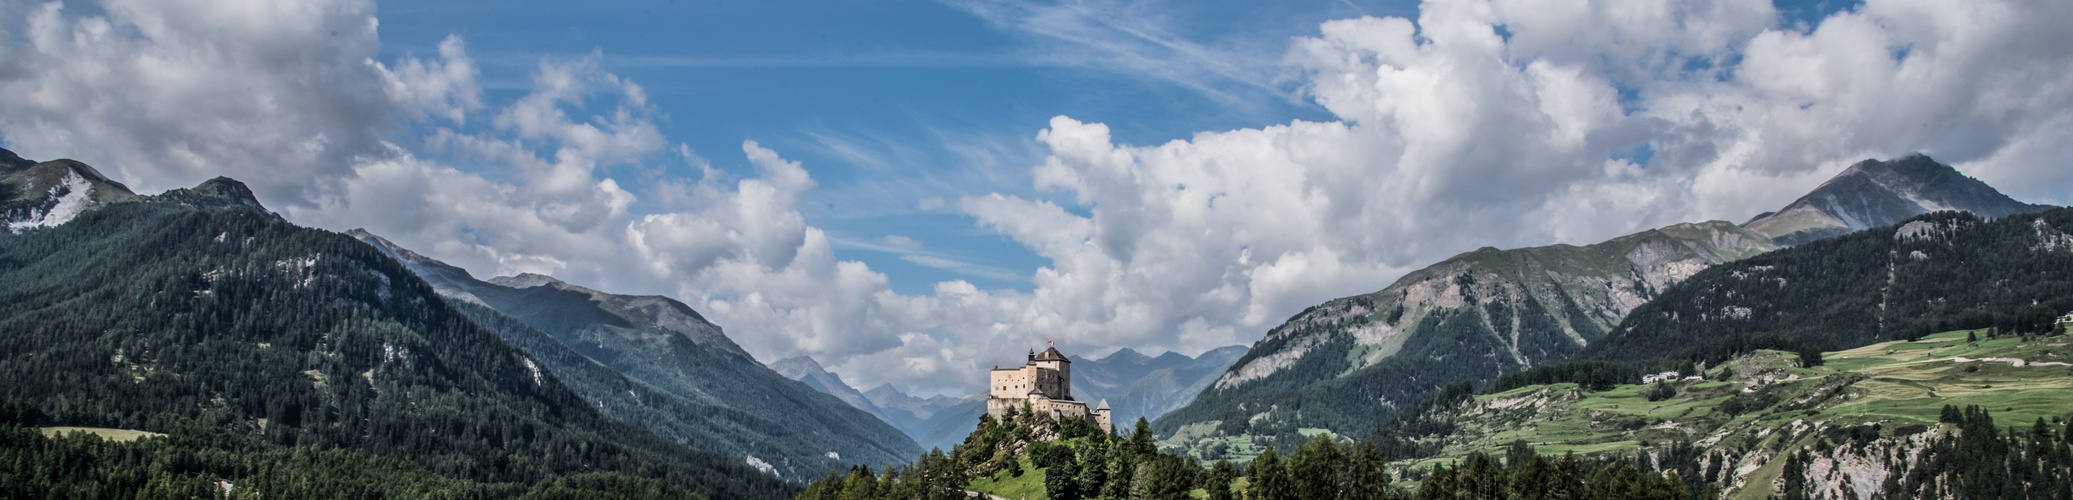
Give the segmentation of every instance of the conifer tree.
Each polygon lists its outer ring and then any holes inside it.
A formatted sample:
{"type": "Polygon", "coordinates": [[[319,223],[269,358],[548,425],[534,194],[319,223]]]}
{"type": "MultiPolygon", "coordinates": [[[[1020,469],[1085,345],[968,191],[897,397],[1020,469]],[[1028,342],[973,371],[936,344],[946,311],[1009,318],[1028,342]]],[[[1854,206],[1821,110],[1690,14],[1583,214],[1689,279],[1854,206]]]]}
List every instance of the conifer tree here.
{"type": "Polygon", "coordinates": [[[1108,448],[1107,460],[1104,473],[1106,480],[1100,491],[1102,496],[1118,498],[1128,497],[1135,477],[1136,465],[1128,446],[1124,446],[1112,446],[1108,448]]]}
{"type": "Polygon", "coordinates": [[[1136,422],[1135,428],[1129,440],[1131,452],[1138,457],[1146,457],[1158,453],[1156,442],[1150,429],[1150,424],[1144,417],[1140,417],[1136,422]]]}
{"type": "Polygon", "coordinates": [[[1207,493],[1208,500],[1233,500],[1232,487],[1237,475],[1237,469],[1227,460],[1219,460],[1214,463],[1206,477],[1203,486],[1207,493]]]}
{"type": "Polygon", "coordinates": [[[1311,440],[1301,445],[1290,458],[1288,466],[1296,498],[1332,498],[1337,496],[1344,456],[1337,444],[1328,434],[1320,433],[1311,440]]]}
{"type": "Polygon", "coordinates": [[[1521,463],[1511,464],[1510,498],[1521,500],[1540,500],[1549,498],[1554,489],[1552,484],[1556,479],[1549,463],[1537,454],[1532,454],[1521,463]]]}
{"type": "Polygon", "coordinates": [[[1295,500],[1289,475],[1271,444],[1256,458],[1248,468],[1249,479],[1248,500],[1295,500]]]}
{"type": "Polygon", "coordinates": [[[1083,495],[1079,492],[1075,474],[1078,470],[1073,449],[1063,447],[1059,447],[1052,450],[1048,455],[1046,464],[1045,489],[1049,498],[1056,500],[1079,498],[1083,495]]]}
{"type": "Polygon", "coordinates": [[[1791,453],[1780,474],[1783,481],[1783,485],[1780,492],[1785,500],[1805,500],[1809,498],[1806,488],[1805,469],[1805,453],[1791,453]]]}
{"type": "Polygon", "coordinates": [[[1390,498],[1390,479],[1386,464],[1386,460],[1379,448],[1371,441],[1364,441],[1353,447],[1349,455],[1345,481],[1345,493],[1341,497],[1350,500],[1382,500],[1390,498]]]}

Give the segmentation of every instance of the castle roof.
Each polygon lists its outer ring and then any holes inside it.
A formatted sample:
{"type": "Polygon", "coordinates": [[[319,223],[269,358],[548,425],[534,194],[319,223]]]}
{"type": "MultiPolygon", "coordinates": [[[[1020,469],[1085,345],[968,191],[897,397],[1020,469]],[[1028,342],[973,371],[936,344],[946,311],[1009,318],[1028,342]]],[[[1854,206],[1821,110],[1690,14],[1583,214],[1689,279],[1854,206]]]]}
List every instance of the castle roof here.
{"type": "Polygon", "coordinates": [[[1068,359],[1053,346],[1035,356],[1034,361],[1060,361],[1070,363],[1070,360],[1068,359]]]}
{"type": "Polygon", "coordinates": [[[1099,405],[1096,409],[1097,411],[1104,410],[1110,410],[1109,404],[1104,397],[1100,401],[1099,405]]]}

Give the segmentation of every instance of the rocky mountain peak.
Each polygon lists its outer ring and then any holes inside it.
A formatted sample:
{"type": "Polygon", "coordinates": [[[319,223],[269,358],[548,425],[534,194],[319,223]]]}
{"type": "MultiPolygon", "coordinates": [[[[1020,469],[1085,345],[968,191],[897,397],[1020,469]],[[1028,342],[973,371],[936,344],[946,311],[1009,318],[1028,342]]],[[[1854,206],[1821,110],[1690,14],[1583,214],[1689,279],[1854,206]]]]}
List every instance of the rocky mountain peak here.
{"type": "Polygon", "coordinates": [[[1919,214],[1947,210],[1968,211],[1991,219],[2050,208],[2016,201],[1987,185],[1925,155],[1917,154],[1889,161],[1870,159],[1857,163],[1779,211],[1757,216],[1742,226],[1771,237],[1781,244],[1792,245],[1878,226],[1889,225],[1919,214]]]}
{"type": "Polygon", "coordinates": [[[179,203],[196,209],[209,210],[247,211],[276,220],[284,220],[278,215],[268,210],[258,201],[254,192],[242,182],[226,177],[219,176],[203,182],[192,188],[175,189],[161,194],[158,198],[179,203]]]}
{"type": "Polygon", "coordinates": [[[780,374],[792,379],[797,380],[811,374],[826,373],[825,369],[809,356],[802,355],[783,359],[770,363],[769,367],[780,374]]]}
{"type": "Polygon", "coordinates": [[[10,150],[0,148],[0,171],[7,171],[25,168],[36,163],[31,160],[27,160],[22,158],[10,150]]]}
{"type": "Polygon", "coordinates": [[[550,276],[533,273],[523,273],[515,276],[503,276],[490,279],[488,283],[505,287],[521,289],[549,285],[561,285],[565,283],[550,276]]]}
{"type": "Polygon", "coordinates": [[[912,398],[889,383],[886,383],[865,392],[865,396],[869,397],[876,403],[888,402],[897,398],[901,399],[912,398]]]}
{"type": "Polygon", "coordinates": [[[1138,364],[1142,364],[1152,358],[1130,348],[1125,347],[1100,360],[1104,362],[1128,362],[1138,364]]]}

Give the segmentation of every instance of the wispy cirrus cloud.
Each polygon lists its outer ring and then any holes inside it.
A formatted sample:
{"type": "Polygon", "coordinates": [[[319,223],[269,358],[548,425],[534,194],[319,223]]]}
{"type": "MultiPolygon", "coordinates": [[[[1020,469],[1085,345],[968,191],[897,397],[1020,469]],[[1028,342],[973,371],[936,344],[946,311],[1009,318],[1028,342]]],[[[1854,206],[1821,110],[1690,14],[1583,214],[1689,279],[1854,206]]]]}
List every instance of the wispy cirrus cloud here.
{"type": "Polygon", "coordinates": [[[968,12],[1000,28],[1038,40],[1026,58],[1051,65],[1100,69],[1159,81],[1180,87],[1228,105],[1257,106],[1262,97],[1285,97],[1292,94],[1275,81],[1280,72],[1279,52],[1258,52],[1197,42],[1177,33],[1168,26],[1163,7],[1150,1],[1070,0],[1047,2],[1016,0],[938,0],[944,4],[968,12]]]}
{"type": "Polygon", "coordinates": [[[967,276],[1000,281],[1021,281],[1027,279],[1014,270],[972,262],[968,259],[924,248],[923,242],[902,235],[886,235],[874,243],[833,237],[831,241],[836,248],[848,248],[897,255],[900,260],[914,264],[967,276]]]}

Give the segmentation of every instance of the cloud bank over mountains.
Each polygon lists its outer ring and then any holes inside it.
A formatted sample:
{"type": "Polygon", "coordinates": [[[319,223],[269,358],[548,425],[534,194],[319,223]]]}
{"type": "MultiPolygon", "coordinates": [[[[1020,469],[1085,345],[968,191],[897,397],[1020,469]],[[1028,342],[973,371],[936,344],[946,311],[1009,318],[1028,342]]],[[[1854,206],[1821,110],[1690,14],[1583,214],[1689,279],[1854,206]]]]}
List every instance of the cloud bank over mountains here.
{"type": "MultiPolygon", "coordinates": [[[[981,289],[964,281],[942,282],[928,295],[895,294],[882,273],[842,259],[799,202],[816,184],[807,167],[746,137],[739,157],[754,174],[733,176],[662,134],[642,86],[599,68],[603,56],[540,62],[525,93],[505,102],[488,97],[462,37],[449,37],[436,54],[381,62],[375,7],[367,1],[107,0],[93,6],[0,1],[0,100],[0,142],[29,158],[80,158],[145,193],[227,174],[251,184],[265,203],[297,223],[335,229],[361,227],[483,276],[535,271],[615,293],[669,293],[701,309],[760,360],[806,354],[862,387],[890,383],[921,392],[974,390],[976,371],[1046,339],[1095,355],[1121,348],[1188,353],[1250,341],[1291,314],[1325,299],[1380,289],[1401,274],[1474,247],[1582,243],[1681,221],[1745,218],[1785,204],[1856,160],[1926,152],[2027,202],[2072,203],[2073,68],[2073,3],[2035,1],[1881,0],[1834,14],[1811,26],[1789,26],[1767,3],[1654,0],[1571,2],[1437,0],[1424,3],[1419,18],[1336,19],[1289,43],[1281,62],[1303,94],[1337,118],[1196,134],[1157,145],[1118,144],[1105,125],[1059,117],[1034,135],[1050,155],[1028,172],[1041,197],[948,193],[940,204],[1050,260],[1030,274],[1033,291],[981,289]]],[[[926,243],[905,238],[885,244],[921,251],[926,243]]]]}

